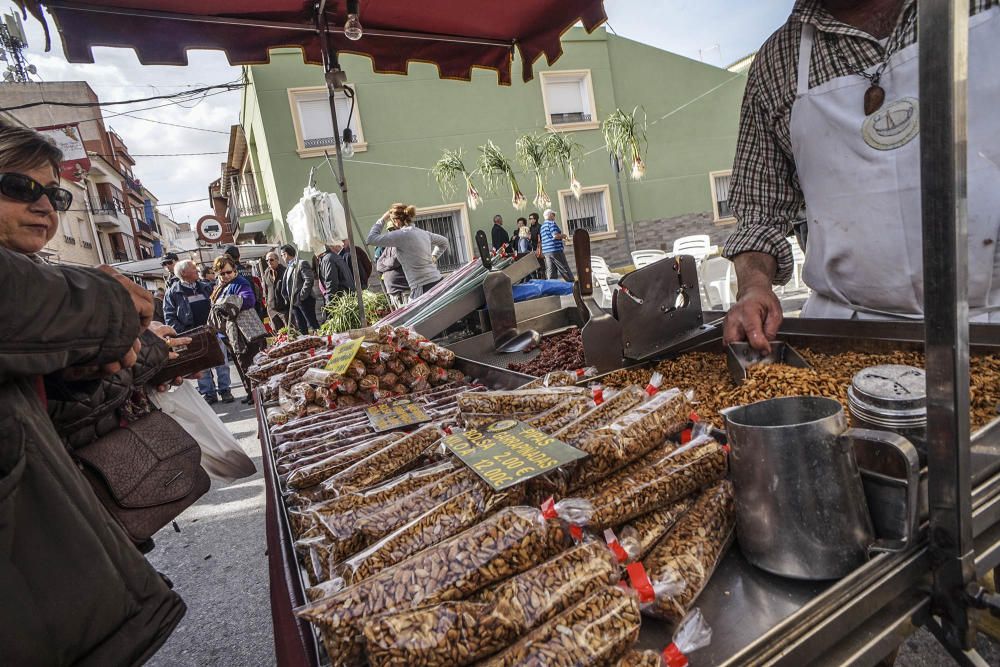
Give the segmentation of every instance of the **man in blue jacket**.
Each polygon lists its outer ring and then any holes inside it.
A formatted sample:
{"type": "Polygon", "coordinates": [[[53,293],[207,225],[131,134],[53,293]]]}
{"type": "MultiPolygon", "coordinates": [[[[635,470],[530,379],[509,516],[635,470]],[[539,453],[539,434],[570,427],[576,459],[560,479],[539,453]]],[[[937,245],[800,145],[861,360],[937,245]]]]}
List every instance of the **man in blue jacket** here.
{"type": "MultiPolygon", "coordinates": [[[[177,279],[168,289],[164,299],[164,314],[166,322],[179,334],[207,324],[211,306],[212,284],[199,280],[199,272],[196,264],[191,260],[184,260],[177,263],[174,268],[177,279]]],[[[199,391],[208,404],[215,404],[220,398],[225,404],[235,401],[231,391],[230,371],[227,356],[224,363],[214,369],[215,381],[211,371],[204,371],[198,381],[199,391]]],[[[225,346],[222,346],[224,355],[226,355],[225,346]]]]}

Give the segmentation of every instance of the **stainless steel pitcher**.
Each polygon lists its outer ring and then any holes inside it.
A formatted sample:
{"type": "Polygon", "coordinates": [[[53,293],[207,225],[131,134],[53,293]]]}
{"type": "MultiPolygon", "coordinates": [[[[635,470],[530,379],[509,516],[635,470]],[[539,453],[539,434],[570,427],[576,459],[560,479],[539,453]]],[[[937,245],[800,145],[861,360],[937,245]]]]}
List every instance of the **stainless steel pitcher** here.
{"type": "MultiPolygon", "coordinates": [[[[731,451],[730,474],[735,487],[738,543],[745,557],[756,566],[782,576],[813,580],[842,578],[868,560],[872,551],[898,550],[908,544],[916,518],[917,452],[910,442],[894,433],[848,428],[844,410],[838,401],[820,397],[787,397],[722,410],[731,451]],[[869,493],[881,515],[902,516],[902,535],[894,535],[894,540],[877,540],[866,498],[867,481],[863,484],[854,449],[869,447],[880,453],[874,459],[896,456],[902,462],[903,492],[895,495],[891,484],[888,493],[869,493]],[[897,503],[897,507],[881,507],[886,503],[897,503]],[[897,501],[907,506],[899,511],[897,501]]],[[[876,483],[886,475],[874,475],[876,483]]]]}

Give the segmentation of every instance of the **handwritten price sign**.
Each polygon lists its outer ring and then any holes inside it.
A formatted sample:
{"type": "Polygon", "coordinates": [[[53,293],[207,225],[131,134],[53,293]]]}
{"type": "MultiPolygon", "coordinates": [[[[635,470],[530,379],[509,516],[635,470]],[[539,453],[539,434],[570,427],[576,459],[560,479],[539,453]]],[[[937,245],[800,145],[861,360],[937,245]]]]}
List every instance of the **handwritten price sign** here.
{"type": "Polygon", "coordinates": [[[425,412],[421,406],[406,399],[370,406],[365,411],[372,427],[377,432],[384,432],[431,421],[431,417],[425,412]]]}
{"type": "Polygon", "coordinates": [[[348,341],[337,346],[332,353],[328,362],[325,367],[326,370],[339,374],[344,374],[354,359],[365,338],[359,338],[348,341]]]}
{"type": "Polygon", "coordinates": [[[471,429],[446,437],[443,441],[446,447],[456,455],[494,489],[498,491],[520,483],[576,460],[586,457],[586,453],[551,437],[525,423],[513,420],[506,420],[496,422],[480,429],[471,429]]]}

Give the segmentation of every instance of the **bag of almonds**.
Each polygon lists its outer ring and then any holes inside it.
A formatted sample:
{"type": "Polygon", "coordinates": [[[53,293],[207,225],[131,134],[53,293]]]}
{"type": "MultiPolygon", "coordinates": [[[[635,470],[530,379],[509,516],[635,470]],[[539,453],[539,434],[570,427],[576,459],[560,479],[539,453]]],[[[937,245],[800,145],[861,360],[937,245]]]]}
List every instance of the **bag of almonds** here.
{"type": "Polygon", "coordinates": [[[506,506],[521,504],[523,500],[523,491],[517,486],[496,493],[483,482],[477,481],[472,487],[445,500],[334,567],[331,574],[340,577],[349,585],[368,578],[424,549],[435,545],[477,523],[494,511],[506,506]]]}
{"type": "Polygon", "coordinates": [[[448,602],[416,610],[380,616],[365,623],[364,631],[369,662],[374,667],[446,667],[467,665],[507,647],[519,637],[592,594],[619,581],[620,572],[608,549],[598,542],[591,541],[573,547],[549,560],[504,582],[486,589],[477,596],[466,601],[448,602]]]}
{"type": "Polygon", "coordinates": [[[685,395],[678,388],[657,393],[604,428],[580,440],[576,446],[591,455],[575,466],[570,491],[578,489],[605,477],[642,456],[655,447],[664,443],[667,438],[680,432],[687,425],[692,409],[685,395]]]}
{"type": "Polygon", "coordinates": [[[649,650],[641,651],[630,649],[615,663],[614,667],[687,667],[689,663],[688,657],[692,652],[709,645],[712,637],[712,631],[699,609],[695,609],[684,618],[678,625],[673,634],[671,643],[660,653],[649,650]]]}
{"type": "Polygon", "coordinates": [[[403,434],[391,433],[380,437],[374,437],[345,449],[335,450],[317,462],[299,466],[289,473],[285,481],[288,487],[294,489],[304,489],[320,483],[332,476],[379,451],[391,444],[403,438],[403,434]]]}
{"type": "Polygon", "coordinates": [[[361,665],[363,658],[362,623],[377,614],[410,610],[437,603],[463,599],[488,586],[529,569],[563,551],[571,542],[570,531],[563,519],[575,524],[584,524],[591,509],[587,503],[574,499],[556,504],[554,510],[541,511],[537,508],[522,506],[505,508],[466,530],[332,596],[297,609],[294,613],[318,627],[334,667],[361,665]]]}
{"type": "Polygon", "coordinates": [[[597,375],[597,369],[594,367],[587,367],[574,370],[557,370],[549,372],[542,376],[520,387],[520,389],[529,389],[568,386],[572,386],[580,381],[597,375]]]}
{"type": "Polygon", "coordinates": [[[598,429],[608,426],[640,404],[647,397],[640,387],[633,385],[623,389],[612,396],[606,398],[600,405],[592,406],[587,412],[571,423],[553,434],[555,438],[570,445],[574,445],[581,440],[589,436],[598,429]]]}
{"type": "Polygon", "coordinates": [[[485,667],[513,667],[517,665],[543,665],[547,667],[582,667],[611,664],[625,652],[638,638],[641,620],[639,602],[635,595],[619,587],[607,587],[584,599],[531,632],[500,653],[479,663],[485,667]]]}
{"type": "Polygon", "coordinates": [[[540,414],[554,407],[567,398],[573,396],[590,397],[590,392],[584,387],[554,387],[552,388],[523,390],[491,391],[461,394],[457,399],[459,409],[463,413],[472,413],[510,415],[523,413],[540,414]]]}
{"type": "Polygon", "coordinates": [[[654,586],[666,586],[670,593],[658,597],[654,603],[643,609],[645,613],[679,622],[705,586],[732,540],[735,524],[735,505],[732,482],[723,479],[707,489],[695,498],[690,509],[679,519],[674,528],[641,562],[654,586]]]}
{"type": "Polygon", "coordinates": [[[701,488],[724,477],[727,471],[727,455],[724,448],[708,436],[701,436],[682,446],[667,443],[655,449],[644,457],[606,479],[579,492],[579,496],[590,501],[596,507],[591,522],[592,527],[603,529],[617,525],[680,500],[701,488]]]}
{"type": "Polygon", "coordinates": [[[335,491],[359,490],[386,480],[414,465],[425,451],[441,438],[441,433],[435,424],[428,424],[380,449],[330,477],[323,482],[324,489],[335,491]]]}

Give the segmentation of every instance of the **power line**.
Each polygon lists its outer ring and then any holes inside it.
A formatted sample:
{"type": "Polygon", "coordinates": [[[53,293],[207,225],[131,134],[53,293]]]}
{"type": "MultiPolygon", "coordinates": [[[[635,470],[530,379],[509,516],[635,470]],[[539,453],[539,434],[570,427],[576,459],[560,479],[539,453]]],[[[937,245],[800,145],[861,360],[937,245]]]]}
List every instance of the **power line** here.
{"type": "Polygon", "coordinates": [[[228,136],[230,132],[197,127],[173,123],[152,119],[134,116],[129,113],[122,113],[121,115],[126,117],[158,124],[186,129],[195,130],[226,135],[228,136]]]}
{"type": "Polygon", "coordinates": [[[45,105],[78,108],[104,107],[138,103],[159,100],[191,97],[214,90],[223,89],[227,92],[245,87],[244,81],[239,81],[202,87],[176,93],[125,100],[106,102],[70,102],[48,101],[29,102],[21,105],[0,108],[0,111],[12,111],[45,105]]]}

